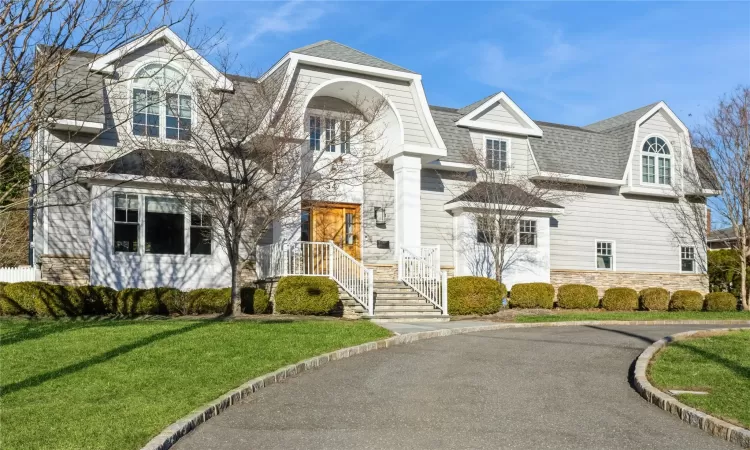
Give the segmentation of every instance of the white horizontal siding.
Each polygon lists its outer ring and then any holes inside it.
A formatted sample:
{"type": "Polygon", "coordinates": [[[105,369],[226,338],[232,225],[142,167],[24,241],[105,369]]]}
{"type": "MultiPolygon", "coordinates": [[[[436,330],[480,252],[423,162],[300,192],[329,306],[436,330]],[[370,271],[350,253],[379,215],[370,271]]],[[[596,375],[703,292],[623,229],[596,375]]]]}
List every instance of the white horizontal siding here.
{"type": "Polygon", "coordinates": [[[444,205],[465,191],[468,187],[469,182],[464,174],[432,170],[422,170],[421,175],[421,238],[423,246],[440,245],[441,266],[454,266],[454,255],[455,245],[453,219],[452,214],[444,210],[444,205]]]}
{"type": "Polygon", "coordinates": [[[394,177],[391,165],[382,165],[377,167],[375,175],[364,184],[364,202],[361,212],[363,248],[363,261],[368,264],[388,264],[396,262],[395,253],[395,211],[394,188],[394,177]],[[385,208],[386,220],[386,225],[377,225],[375,219],[375,207],[385,208]],[[378,249],[377,240],[389,241],[391,249],[378,249]]]}
{"type": "Polygon", "coordinates": [[[595,240],[610,240],[616,242],[616,270],[621,271],[658,272],[679,272],[679,243],[672,232],[662,221],[670,217],[676,206],[672,201],[648,197],[626,197],[618,194],[617,189],[611,189],[588,187],[586,192],[566,202],[561,202],[565,208],[565,213],[556,217],[557,225],[550,228],[551,240],[551,269],[595,270],[595,240]]]}
{"type": "Polygon", "coordinates": [[[520,127],[526,127],[526,125],[516,118],[504,105],[499,102],[495,102],[495,103],[475,117],[474,120],[485,122],[494,123],[507,126],[520,127]]]}
{"type": "MultiPolygon", "coordinates": [[[[639,127],[635,140],[635,150],[633,153],[632,165],[633,181],[633,186],[653,186],[653,184],[643,183],[642,176],[642,150],[644,142],[646,138],[653,135],[657,135],[667,140],[671,150],[672,156],[672,185],[680,188],[682,180],[681,168],[685,143],[683,142],[684,136],[679,130],[671,124],[664,112],[659,111],[647,120],[639,127]]],[[[656,174],[658,178],[658,167],[656,174]]]]}

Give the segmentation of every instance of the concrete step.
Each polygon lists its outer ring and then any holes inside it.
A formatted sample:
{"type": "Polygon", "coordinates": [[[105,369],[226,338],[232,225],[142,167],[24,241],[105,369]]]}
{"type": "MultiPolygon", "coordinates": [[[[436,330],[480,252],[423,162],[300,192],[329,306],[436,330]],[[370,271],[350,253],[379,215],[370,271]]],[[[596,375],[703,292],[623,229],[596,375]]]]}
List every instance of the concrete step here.
{"type": "Polygon", "coordinates": [[[437,309],[427,310],[412,310],[401,308],[382,310],[376,308],[374,312],[375,316],[384,316],[382,317],[391,316],[425,316],[440,315],[440,313],[437,309]]]}
{"type": "MultiPolygon", "coordinates": [[[[393,300],[375,299],[375,307],[381,306],[406,305],[416,306],[425,305],[432,306],[430,303],[423,299],[420,298],[416,299],[397,299],[393,300]]],[[[356,300],[349,298],[341,298],[342,303],[346,306],[360,304],[356,300]]]]}
{"type": "Polygon", "coordinates": [[[413,292],[409,293],[401,293],[397,294],[389,293],[387,294],[375,293],[374,297],[376,302],[379,300],[397,300],[402,299],[406,300],[411,299],[421,299],[422,297],[416,293],[413,292]]]}
{"type": "Polygon", "coordinates": [[[450,317],[441,315],[419,316],[380,316],[376,315],[372,317],[367,317],[363,316],[363,318],[377,322],[446,322],[450,321],[450,317]]]}
{"type": "Polygon", "coordinates": [[[391,305],[384,305],[376,304],[374,308],[375,313],[395,311],[414,311],[433,312],[438,310],[434,306],[429,304],[415,305],[405,305],[401,304],[391,305]]]}

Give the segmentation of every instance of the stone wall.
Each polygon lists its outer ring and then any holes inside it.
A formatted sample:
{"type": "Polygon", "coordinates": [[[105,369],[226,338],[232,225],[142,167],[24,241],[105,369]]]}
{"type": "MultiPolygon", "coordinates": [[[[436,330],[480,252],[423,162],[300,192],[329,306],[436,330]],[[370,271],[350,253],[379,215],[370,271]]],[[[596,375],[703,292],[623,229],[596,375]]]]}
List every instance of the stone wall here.
{"type": "Polygon", "coordinates": [[[705,294],[708,290],[708,279],[706,274],[659,273],[637,272],[605,271],[550,270],[550,281],[556,288],[564,284],[585,284],[595,286],[601,296],[609,287],[627,287],[639,290],[649,287],[662,287],[671,292],[684,289],[695,290],[705,294]]]}
{"type": "Polygon", "coordinates": [[[47,282],[64,285],[87,285],[90,281],[90,260],[88,256],[78,255],[42,255],[41,260],[41,272],[42,280],[47,282]]]}

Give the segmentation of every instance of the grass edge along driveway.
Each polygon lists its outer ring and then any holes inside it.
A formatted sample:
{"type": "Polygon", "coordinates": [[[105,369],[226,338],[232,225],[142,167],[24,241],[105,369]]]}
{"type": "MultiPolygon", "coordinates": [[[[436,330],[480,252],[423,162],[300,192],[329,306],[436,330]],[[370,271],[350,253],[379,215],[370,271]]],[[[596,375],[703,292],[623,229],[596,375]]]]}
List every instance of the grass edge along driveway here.
{"type": "Polygon", "coordinates": [[[750,359],[750,329],[723,333],[702,333],[696,337],[672,342],[653,359],[648,369],[648,377],[652,384],[663,391],[673,389],[699,391],[706,391],[709,395],[682,394],[676,397],[683,403],[722,419],[750,429],[750,359]]]}
{"type": "Polygon", "coordinates": [[[318,354],[387,337],[390,332],[367,321],[310,320],[261,322],[255,321],[180,320],[114,320],[78,321],[0,320],[0,423],[3,449],[37,448],[74,449],[102,448],[137,449],[167,426],[199,406],[253,378],[318,354]]]}
{"type": "Polygon", "coordinates": [[[546,322],[610,320],[637,321],[660,320],[750,320],[750,311],[715,312],[699,311],[586,311],[564,310],[556,310],[552,311],[546,311],[542,314],[524,314],[522,310],[514,319],[515,322],[524,323],[546,322]]]}

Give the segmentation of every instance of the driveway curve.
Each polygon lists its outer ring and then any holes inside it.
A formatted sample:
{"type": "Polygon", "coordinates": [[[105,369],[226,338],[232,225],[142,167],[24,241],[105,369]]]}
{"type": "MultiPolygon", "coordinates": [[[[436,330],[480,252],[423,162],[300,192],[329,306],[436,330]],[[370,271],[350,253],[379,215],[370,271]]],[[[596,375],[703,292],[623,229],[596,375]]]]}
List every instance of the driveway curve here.
{"type": "Polygon", "coordinates": [[[588,326],[512,329],[437,338],[368,353],[335,362],[259,391],[246,401],[213,418],[179,441],[174,449],[287,449],[291,448],[442,449],[470,448],[485,449],[726,449],[737,448],[687,424],[643,400],[629,385],[630,366],[645,347],[662,337],[686,330],[716,328],[708,326],[588,326]]]}

